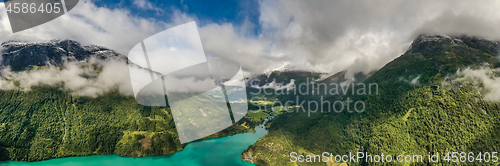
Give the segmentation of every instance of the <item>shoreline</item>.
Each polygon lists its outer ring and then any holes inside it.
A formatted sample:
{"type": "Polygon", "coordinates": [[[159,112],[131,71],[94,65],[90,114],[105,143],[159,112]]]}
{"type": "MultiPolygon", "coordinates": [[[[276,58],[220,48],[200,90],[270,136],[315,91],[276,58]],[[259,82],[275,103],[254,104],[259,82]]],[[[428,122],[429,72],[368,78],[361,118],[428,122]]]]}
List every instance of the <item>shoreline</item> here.
{"type": "MultiPolygon", "coordinates": [[[[256,133],[255,127],[256,128],[261,125],[265,123],[261,123],[260,125],[255,125],[254,121],[249,123],[251,124],[248,124],[253,126],[253,128],[247,129],[244,131],[237,131],[233,133],[225,133],[228,135],[222,134],[218,134],[224,131],[232,128],[230,127],[223,130],[218,133],[213,134],[204,138],[197,140],[184,144],[183,148],[172,153],[166,154],[153,155],[139,156],[123,156],[115,153],[109,154],[100,154],[78,155],[72,155],[60,157],[56,157],[48,159],[43,160],[31,161],[20,161],[8,160],[0,161],[0,165],[1,164],[12,162],[29,163],[34,163],[47,161],[57,159],[62,159],[74,157],[79,157],[100,156],[114,156],[126,158],[138,158],[159,157],[165,157],[173,155],[184,150],[187,145],[194,143],[198,143],[200,142],[213,140],[225,138],[248,133],[256,133]]],[[[250,121],[247,119],[240,122],[245,122],[250,121]]]]}

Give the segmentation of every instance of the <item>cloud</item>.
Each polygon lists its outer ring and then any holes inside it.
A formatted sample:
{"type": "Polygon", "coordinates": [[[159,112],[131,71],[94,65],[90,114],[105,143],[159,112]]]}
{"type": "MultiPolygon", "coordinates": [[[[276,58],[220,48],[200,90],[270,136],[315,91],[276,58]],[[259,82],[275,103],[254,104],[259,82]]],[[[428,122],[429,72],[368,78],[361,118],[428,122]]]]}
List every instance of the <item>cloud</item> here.
{"type": "MultiPolygon", "coordinates": [[[[294,0],[269,0],[259,2],[260,17],[259,22],[261,29],[258,34],[250,33],[256,24],[246,21],[242,26],[229,23],[209,23],[199,27],[200,35],[206,52],[238,61],[246,72],[257,74],[284,66],[298,66],[297,68],[328,73],[335,73],[346,69],[350,73],[368,73],[381,67],[404,52],[414,38],[420,33],[443,34],[466,34],[486,37],[492,39],[500,39],[500,32],[495,29],[500,23],[500,1],[484,1],[484,3],[476,3],[469,1],[430,1],[390,0],[383,3],[369,0],[347,1],[315,1],[309,2],[294,0]]],[[[0,32],[3,40],[18,39],[22,40],[39,41],[54,39],[73,39],[88,44],[102,45],[126,55],[133,45],[151,35],[174,26],[198,19],[194,16],[175,10],[170,22],[138,17],[130,14],[126,9],[98,7],[89,1],[84,0],[68,14],[41,26],[15,34],[11,33],[4,8],[0,8],[2,26],[0,32]]],[[[137,0],[133,3],[140,7],[155,8],[149,1],[137,0]]],[[[347,74],[348,78],[354,74],[347,74]]]]}
{"type": "Polygon", "coordinates": [[[159,12],[163,11],[162,9],[157,7],[147,0],[133,0],[133,4],[137,6],[139,9],[148,10],[153,10],[159,12]]]}
{"type": "Polygon", "coordinates": [[[95,97],[111,90],[116,90],[124,95],[132,95],[130,80],[126,75],[121,75],[116,73],[129,69],[125,61],[117,59],[100,60],[92,56],[86,63],[81,63],[77,61],[66,59],[62,67],[46,66],[40,69],[35,69],[27,71],[15,72],[11,71],[10,68],[4,68],[0,73],[2,76],[0,79],[0,89],[5,90],[20,89],[18,90],[29,91],[33,86],[42,85],[48,85],[58,87],[62,90],[70,92],[74,95],[95,97]]]}
{"type": "Polygon", "coordinates": [[[291,79],[289,83],[285,85],[284,85],[281,83],[276,83],[274,79],[271,83],[266,84],[262,86],[255,85],[251,85],[252,88],[261,89],[267,89],[284,90],[288,90],[286,91],[292,90],[296,88],[295,81],[294,79],[291,79]]]}
{"type": "Polygon", "coordinates": [[[267,1],[261,0],[260,5],[260,23],[263,29],[263,34],[272,37],[286,57],[295,63],[301,63],[321,71],[334,72],[347,69],[353,72],[367,72],[378,69],[394,58],[402,54],[416,36],[423,33],[436,34],[468,34],[493,39],[500,39],[500,32],[494,28],[500,26],[500,12],[496,9],[500,8],[500,1],[483,1],[479,3],[468,1],[431,1],[391,0],[382,2],[369,0],[343,1],[323,1],[271,0],[267,1]]]}
{"type": "Polygon", "coordinates": [[[484,89],[487,93],[484,96],[486,100],[496,102],[500,101],[500,78],[492,76],[492,73],[495,72],[500,73],[500,69],[494,69],[484,68],[476,70],[475,70],[468,68],[462,71],[457,71],[457,75],[463,77],[455,80],[460,81],[468,81],[465,79],[471,79],[472,82],[468,82],[471,83],[477,86],[478,84],[480,89],[484,89]]]}
{"type": "MultiPolygon", "coordinates": [[[[210,20],[201,20],[206,23],[198,27],[205,53],[234,60],[240,63],[247,77],[251,74],[261,74],[266,71],[289,66],[296,68],[328,73],[335,73],[346,70],[346,77],[350,77],[359,72],[367,73],[380,68],[403,53],[418,34],[426,33],[433,34],[467,34],[493,39],[500,39],[500,32],[494,28],[500,26],[500,1],[486,0],[479,2],[464,0],[446,0],[442,1],[424,0],[420,1],[406,0],[389,0],[382,3],[372,0],[338,1],[261,0],[259,6],[260,15],[258,24],[249,22],[240,25],[224,22],[215,23],[210,20]],[[253,31],[256,25],[260,26],[257,34],[253,31]]],[[[98,7],[89,0],[83,0],[67,14],[48,23],[12,35],[4,6],[0,5],[0,41],[15,40],[22,40],[36,42],[54,39],[74,39],[85,45],[94,44],[104,46],[126,55],[134,45],[154,34],[172,27],[192,21],[200,21],[197,17],[175,10],[169,22],[131,15],[127,9],[98,7]]],[[[139,0],[133,2],[139,7],[155,8],[149,1],[139,0]]]]}
{"type": "Polygon", "coordinates": [[[268,57],[266,51],[267,47],[272,43],[266,39],[262,39],[255,37],[247,37],[237,32],[237,29],[231,24],[221,24],[221,25],[213,23],[214,24],[209,24],[200,28],[199,29],[204,51],[208,54],[226,58],[239,62],[242,66],[243,70],[249,71],[255,73],[259,73],[270,66],[274,65],[278,58],[268,57]]]}
{"type": "Polygon", "coordinates": [[[105,7],[98,7],[89,0],[81,0],[75,8],[68,13],[47,23],[30,29],[13,34],[10,25],[3,3],[0,3],[0,35],[2,38],[0,41],[17,40],[33,42],[38,42],[56,39],[70,39],[78,41],[85,45],[96,44],[112,49],[124,55],[126,55],[131,48],[142,40],[162,30],[184,23],[194,20],[193,18],[182,13],[178,12],[174,12],[172,21],[167,23],[162,21],[158,21],[150,18],[143,18],[131,15],[128,10],[119,8],[110,9],[105,7]]]}

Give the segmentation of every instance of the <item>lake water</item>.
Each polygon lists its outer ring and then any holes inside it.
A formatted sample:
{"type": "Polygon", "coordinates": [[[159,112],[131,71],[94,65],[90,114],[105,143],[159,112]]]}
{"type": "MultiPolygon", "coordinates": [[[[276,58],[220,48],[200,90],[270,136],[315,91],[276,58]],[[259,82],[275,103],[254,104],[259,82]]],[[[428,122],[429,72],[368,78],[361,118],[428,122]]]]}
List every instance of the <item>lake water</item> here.
{"type": "Polygon", "coordinates": [[[89,166],[93,165],[106,166],[162,166],[178,165],[187,166],[212,165],[227,165],[231,166],[244,165],[254,165],[247,162],[243,162],[240,158],[241,153],[248,148],[248,146],[256,142],[258,139],[267,134],[266,130],[259,126],[255,128],[256,133],[243,133],[220,138],[215,138],[189,143],[183,150],[170,155],[161,156],[139,157],[123,157],[116,155],[98,155],[78,157],[71,157],[54,159],[37,162],[17,162],[11,161],[0,163],[0,165],[19,166],[57,166],[61,165],[68,166],[89,166]]]}

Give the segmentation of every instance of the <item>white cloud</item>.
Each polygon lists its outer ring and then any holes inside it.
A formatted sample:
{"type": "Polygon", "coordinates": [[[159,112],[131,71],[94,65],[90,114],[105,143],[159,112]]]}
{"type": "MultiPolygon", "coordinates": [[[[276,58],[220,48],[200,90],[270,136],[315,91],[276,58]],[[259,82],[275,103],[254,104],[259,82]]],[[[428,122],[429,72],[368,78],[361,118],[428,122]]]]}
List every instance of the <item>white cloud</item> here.
{"type": "Polygon", "coordinates": [[[266,57],[265,52],[266,48],[272,42],[263,38],[251,37],[246,37],[238,33],[234,26],[231,24],[223,24],[221,25],[213,23],[200,28],[199,28],[201,40],[202,40],[204,51],[208,54],[214,55],[227,58],[239,62],[242,66],[243,70],[251,71],[255,73],[262,72],[258,70],[265,68],[276,61],[266,57]]]}
{"type": "MultiPolygon", "coordinates": [[[[362,72],[366,73],[379,68],[404,52],[416,35],[422,33],[462,33],[496,39],[500,39],[500,32],[495,29],[500,23],[500,2],[486,0],[482,3],[467,1],[429,1],[392,0],[381,3],[369,0],[353,1],[314,1],[310,2],[300,1],[269,0],[260,2],[260,17],[261,33],[257,35],[248,35],[254,24],[247,21],[241,27],[228,23],[210,23],[199,28],[205,51],[240,62],[245,71],[258,74],[268,70],[290,64],[299,68],[330,73],[346,70],[350,73],[362,72]]],[[[96,6],[89,1],[84,0],[67,15],[43,25],[15,34],[11,33],[4,8],[0,8],[1,20],[0,40],[21,39],[28,40],[73,39],[88,44],[102,45],[124,54],[128,53],[129,49],[143,39],[159,31],[198,19],[176,10],[171,22],[165,22],[133,16],[125,9],[111,9],[96,6]]],[[[136,0],[137,6],[150,7],[150,1],[136,0]]]]}
{"type": "Polygon", "coordinates": [[[14,89],[18,89],[26,91],[30,90],[33,86],[40,85],[63,85],[58,87],[62,90],[72,92],[74,95],[95,97],[99,95],[114,89],[125,95],[132,95],[130,80],[126,75],[116,74],[122,71],[126,71],[128,67],[123,60],[113,59],[109,59],[105,61],[99,60],[95,58],[90,58],[87,64],[83,64],[73,61],[65,61],[63,67],[47,66],[41,69],[36,69],[28,71],[16,72],[10,71],[10,68],[4,68],[1,72],[2,77],[0,77],[0,89],[5,90],[14,89]],[[100,68],[100,70],[95,70],[94,67],[100,68]],[[18,81],[19,85],[13,83],[18,81]]]}
{"type": "Polygon", "coordinates": [[[500,72],[500,69],[491,69],[485,68],[477,70],[473,70],[473,69],[468,68],[462,71],[457,71],[457,75],[463,77],[454,80],[460,81],[464,81],[464,79],[472,79],[472,82],[468,82],[473,84],[474,85],[481,85],[480,89],[484,89],[487,93],[484,96],[486,100],[496,102],[500,101],[500,78],[496,77],[492,77],[492,72],[500,72]]]}
{"type": "Polygon", "coordinates": [[[317,70],[328,72],[336,72],[347,69],[349,73],[362,72],[366,73],[379,68],[396,57],[402,54],[416,36],[422,33],[441,34],[463,34],[474,35],[491,39],[500,39],[500,32],[494,28],[500,26],[500,2],[489,0],[477,2],[463,0],[455,1],[448,0],[442,1],[422,0],[424,1],[400,0],[378,1],[368,0],[346,1],[311,1],[289,0],[260,0],[260,23],[263,29],[262,35],[271,39],[292,63],[305,65],[317,70]]]}
{"type": "Polygon", "coordinates": [[[278,83],[274,82],[277,80],[274,80],[270,83],[266,84],[262,86],[255,85],[251,85],[251,87],[258,89],[267,89],[284,90],[288,90],[286,91],[292,90],[296,88],[295,81],[294,79],[291,79],[289,83],[285,85],[281,84],[283,83],[278,83]]]}
{"type": "MultiPolygon", "coordinates": [[[[456,34],[460,33],[500,40],[500,32],[493,27],[500,27],[500,1],[486,0],[479,2],[464,0],[453,1],[449,0],[441,1],[425,0],[421,1],[405,0],[390,0],[382,2],[370,0],[337,1],[261,0],[260,5],[260,15],[259,22],[262,28],[256,36],[251,33],[255,24],[247,21],[242,26],[229,23],[209,23],[198,28],[203,44],[203,48],[206,53],[235,60],[241,64],[245,73],[261,74],[268,70],[285,66],[293,66],[300,69],[306,69],[328,73],[335,73],[347,69],[346,77],[351,77],[358,72],[368,73],[381,67],[404,52],[414,38],[421,33],[456,34]]],[[[47,23],[12,35],[4,6],[0,3],[0,41],[12,40],[43,41],[54,39],[74,39],[85,45],[94,44],[105,46],[127,56],[132,47],[149,36],[174,26],[193,21],[199,21],[196,17],[175,10],[170,22],[135,16],[125,9],[98,7],[88,0],[83,0],[68,14],[47,23]]],[[[133,2],[139,7],[155,8],[149,1],[138,0],[133,2]]]]}
{"type": "Polygon", "coordinates": [[[133,0],[133,4],[137,6],[139,9],[148,10],[153,10],[158,12],[162,12],[163,11],[162,9],[157,7],[150,2],[151,1],[145,0],[133,0]]]}
{"type": "Polygon", "coordinates": [[[34,42],[45,41],[53,39],[71,39],[76,40],[85,45],[93,44],[100,45],[115,50],[125,56],[135,44],[155,33],[173,26],[188,22],[193,20],[193,18],[179,12],[175,12],[173,21],[168,23],[151,19],[138,17],[131,15],[129,11],[120,8],[110,9],[103,7],[98,7],[88,0],[81,0],[75,8],[68,13],[47,23],[41,25],[30,29],[13,34],[10,27],[5,9],[0,3],[0,31],[1,41],[14,40],[21,40],[34,42]]]}

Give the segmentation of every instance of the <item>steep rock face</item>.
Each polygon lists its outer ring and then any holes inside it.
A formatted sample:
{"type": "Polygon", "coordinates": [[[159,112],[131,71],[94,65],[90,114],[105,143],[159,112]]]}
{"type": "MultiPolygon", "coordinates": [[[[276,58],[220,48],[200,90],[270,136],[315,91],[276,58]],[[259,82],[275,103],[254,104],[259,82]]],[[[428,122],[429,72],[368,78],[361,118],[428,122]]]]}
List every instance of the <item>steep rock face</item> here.
{"type": "MultiPolygon", "coordinates": [[[[329,98],[330,102],[349,97],[354,101],[363,101],[366,105],[366,109],[363,113],[334,112],[316,113],[309,115],[300,111],[281,115],[273,120],[270,125],[269,133],[250,147],[253,151],[253,161],[259,165],[284,165],[295,164],[290,162],[290,157],[282,155],[296,152],[300,155],[321,154],[325,152],[342,155],[359,152],[365,152],[378,155],[382,154],[395,156],[403,154],[418,155],[424,155],[424,164],[428,154],[452,152],[475,152],[497,151],[494,147],[500,147],[500,124],[498,120],[500,116],[500,103],[487,101],[479,90],[469,84],[464,84],[449,86],[445,80],[456,74],[457,70],[467,68],[476,69],[500,67],[500,63],[498,58],[499,42],[464,36],[455,37],[432,35],[423,35],[416,39],[406,53],[387,64],[364,80],[365,84],[376,83],[379,87],[379,95],[354,95],[336,96],[329,98]]],[[[370,165],[374,162],[350,163],[356,165],[370,165]]],[[[325,163],[297,163],[303,165],[320,165],[325,163]]]]}
{"type": "Polygon", "coordinates": [[[463,36],[459,38],[462,42],[470,47],[480,50],[481,50],[491,55],[500,55],[500,41],[492,41],[478,38],[474,37],[463,36]]]}
{"type": "Polygon", "coordinates": [[[413,50],[421,52],[424,52],[424,46],[428,46],[427,50],[431,50],[434,48],[440,47],[444,48],[451,45],[456,44],[461,44],[466,45],[472,48],[480,50],[492,55],[498,55],[500,52],[500,41],[493,41],[479,38],[471,36],[454,36],[454,37],[438,35],[422,35],[415,39],[410,48],[409,51],[413,50]]]}
{"type": "Polygon", "coordinates": [[[70,58],[70,60],[84,61],[92,56],[96,56],[98,58],[105,59],[111,57],[118,57],[125,58],[125,57],[111,50],[98,46],[93,45],[89,46],[83,46],[78,42],[71,40],[51,40],[53,41],[38,43],[31,43],[10,41],[0,44],[3,48],[2,61],[2,66],[10,66],[13,71],[18,71],[23,70],[30,66],[44,66],[46,65],[61,66],[63,62],[64,58],[70,58]]]}

